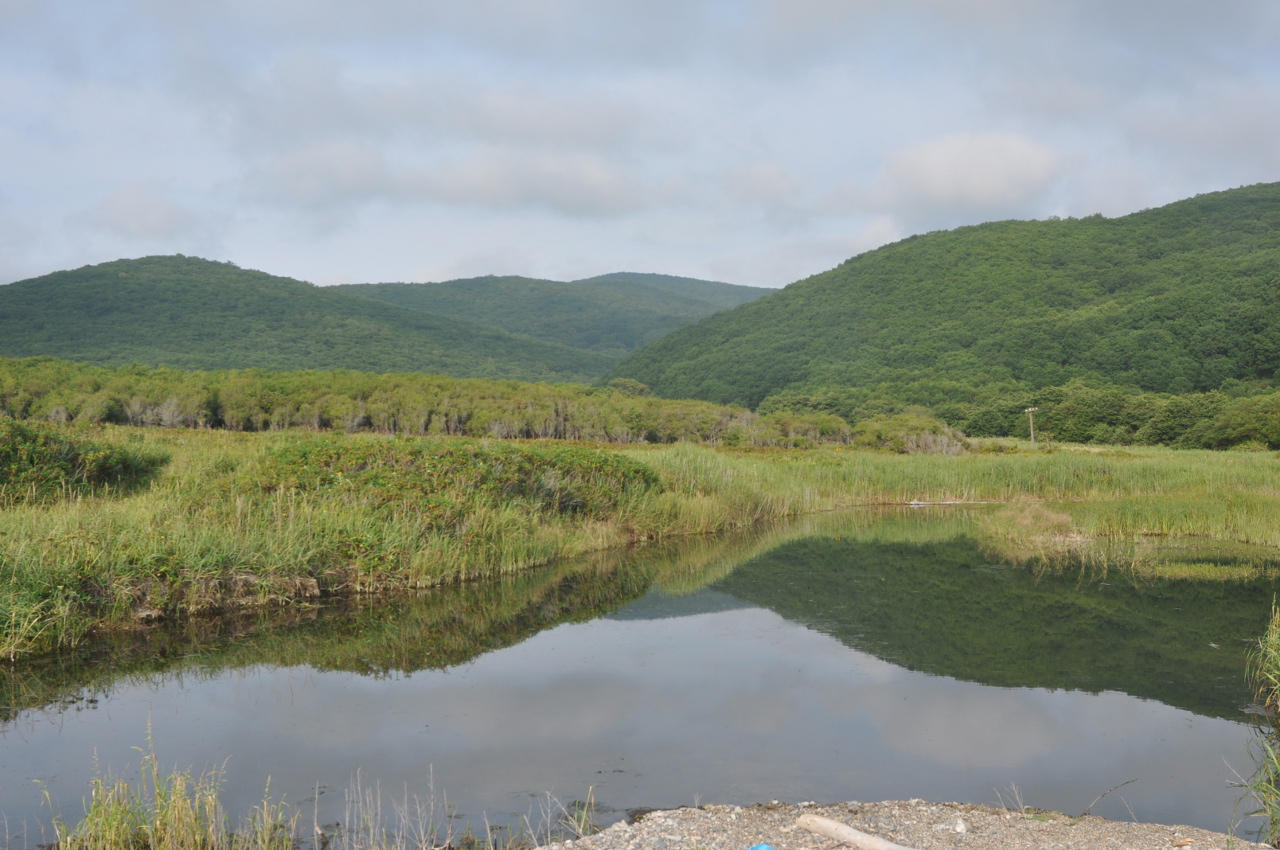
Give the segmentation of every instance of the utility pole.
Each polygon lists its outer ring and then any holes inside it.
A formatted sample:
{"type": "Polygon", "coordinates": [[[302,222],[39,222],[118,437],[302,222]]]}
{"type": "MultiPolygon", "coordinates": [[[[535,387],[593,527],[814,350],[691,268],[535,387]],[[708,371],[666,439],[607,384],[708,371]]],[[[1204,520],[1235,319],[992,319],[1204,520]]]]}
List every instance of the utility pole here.
{"type": "Polygon", "coordinates": [[[1031,448],[1035,449],[1034,415],[1033,417],[1034,412],[1038,410],[1038,407],[1030,407],[1025,409],[1025,411],[1029,417],[1030,435],[1031,448]]]}

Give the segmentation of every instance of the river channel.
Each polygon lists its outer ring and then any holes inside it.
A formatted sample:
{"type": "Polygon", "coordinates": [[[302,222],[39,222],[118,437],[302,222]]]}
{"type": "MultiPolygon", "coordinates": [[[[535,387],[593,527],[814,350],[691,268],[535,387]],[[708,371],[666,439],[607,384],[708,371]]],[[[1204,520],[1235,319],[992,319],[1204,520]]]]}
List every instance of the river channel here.
{"type": "Polygon", "coordinates": [[[547,823],[548,813],[593,794],[599,825],[638,809],[713,803],[913,798],[1047,808],[1079,815],[1104,791],[1132,780],[1093,805],[1093,814],[1228,830],[1259,729],[1244,676],[1245,650],[1265,628],[1278,584],[1263,577],[1209,580],[1139,577],[1118,566],[1059,565],[1053,570],[1010,564],[978,544],[971,532],[979,511],[956,509],[813,519],[744,537],[700,541],[561,564],[501,582],[453,588],[375,604],[348,603],[114,636],[73,655],[4,670],[0,677],[0,799],[10,847],[48,842],[51,811],[77,821],[93,776],[136,775],[142,752],[151,751],[165,768],[222,771],[222,798],[233,815],[245,814],[267,794],[292,804],[305,825],[349,822],[356,786],[384,800],[384,815],[407,799],[442,829],[547,823]]]}

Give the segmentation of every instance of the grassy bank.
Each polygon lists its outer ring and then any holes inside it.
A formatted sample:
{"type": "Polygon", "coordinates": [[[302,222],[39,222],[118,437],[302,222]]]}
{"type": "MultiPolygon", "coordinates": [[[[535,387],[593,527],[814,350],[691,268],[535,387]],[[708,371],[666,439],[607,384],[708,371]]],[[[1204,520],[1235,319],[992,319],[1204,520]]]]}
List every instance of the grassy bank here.
{"type": "Polygon", "coordinates": [[[576,444],[279,432],[251,433],[106,427],[76,438],[169,461],[144,487],[66,490],[62,497],[10,505],[0,512],[0,652],[11,658],[78,642],[91,628],[120,628],[151,620],[252,606],[302,602],[329,594],[430,586],[518,571],[556,559],[644,542],[751,527],[775,518],[874,504],[959,501],[1054,502],[992,519],[983,534],[994,550],[1020,555],[1069,547],[1078,539],[1138,540],[1155,535],[1190,535],[1221,543],[1280,548],[1280,461],[1266,453],[1018,451],[971,453],[956,457],[861,452],[831,447],[811,450],[736,450],[684,445],[628,448],[576,444]]]}
{"type": "Polygon", "coordinates": [[[1254,688],[1257,702],[1266,710],[1254,741],[1252,752],[1256,767],[1254,774],[1241,782],[1242,796],[1238,806],[1249,810],[1238,812],[1244,821],[1252,821],[1259,841],[1280,847],[1280,609],[1275,608],[1273,602],[1273,613],[1267,630],[1260,638],[1249,659],[1249,681],[1254,688]]]}

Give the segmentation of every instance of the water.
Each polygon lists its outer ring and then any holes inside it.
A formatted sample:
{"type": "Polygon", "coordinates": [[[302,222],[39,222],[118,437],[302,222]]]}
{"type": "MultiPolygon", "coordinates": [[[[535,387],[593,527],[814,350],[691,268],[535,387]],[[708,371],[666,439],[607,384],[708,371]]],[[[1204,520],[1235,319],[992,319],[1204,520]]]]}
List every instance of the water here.
{"type": "Polygon", "coordinates": [[[602,824],[623,817],[628,809],[712,803],[909,798],[1043,807],[1078,814],[1107,789],[1136,778],[1092,807],[1095,814],[1227,830],[1238,793],[1229,783],[1252,770],[1243,651],[1265,626],[1275,588],[1263,582],[1140,582],[1115,574],[1041,574],[991,563],[957,525],[900,517],[879,527],[775,529],[767,535],[562,566],[503,583],[438,593],[382,606],[351,606],[308,612],[285,624],[258,619],[116,638],[86,654],[7,674],[0,754],[0,799],[14,843],[38,843],[52,798],[65,818],[75,821],[94,772],[135,773],[142,748],[152,747],[163,766],[199,770],[225,765],[223,797],[231,811],[245,813],[268,791],[323,824],[343,820],[352,783],[380,789],[385,799],[421,798],[473,825],[545,820],[547,809],[594,794],[602,824]]]}

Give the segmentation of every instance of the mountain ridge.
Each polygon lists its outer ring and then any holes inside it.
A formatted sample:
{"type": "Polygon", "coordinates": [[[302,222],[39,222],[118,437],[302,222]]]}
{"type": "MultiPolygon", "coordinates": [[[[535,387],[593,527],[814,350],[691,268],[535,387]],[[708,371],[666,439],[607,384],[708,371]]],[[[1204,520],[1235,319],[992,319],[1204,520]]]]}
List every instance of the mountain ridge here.
{"type": "Polygon", "coordinates": [[[0,357],[50,356],[101,364],[139,363],[186,369],[352,369],[371,372],[436,372],[458,377],[592,383],[627,353],[671,330],[767,291],[668,275],[617,273],[566,283],[514,277],[490,277],[435,284],[358,284],[323,287],[218,261],[174,255],[116,260],[53,273],[0,286],[0,357]],[[434,302],[423,293],[449,296],[434,302]]]}
{"type": "Polygon", "coordinates": [[[134,362],[184,369],[350,369],[387,372],[439,372],[456,376],[537,380],[589,380],[609,366],[609,358],[473,323],[393,307],[296,280],[243,269],[233,264],[177,255],[110,261],[0,286],[0,357],[48,355],[83,362],[120,365],[134,362]]]}
{"type": "Polygon", "coordinates": [[[572,281],[557,281],[519,276],[485,276],[430,283],[345,284],[334,288],[362,297],[490,325],[509,331],[619,357],[684,325],[766,294],[771,290],[668,275],[620,272],[572,281]]]}
{"type": "Polygon", "coordinates": [[[886,387],[886,393],[910,396],[908,388],[953,383],[959,396],[985,386],[1044,387],[1091,379],[1151,392],[1182,393],[1215,389],[1228,380],[1274,381],[1280,362],[1280,184],[1257,185],[1203,195],[1122,217],[993,222],[914,236],[860,255],[772,294],[680,329],[625,358],[609,376],[639,380],[661,395],[758,406],[772,395],[832,388],[886,387]]]}

